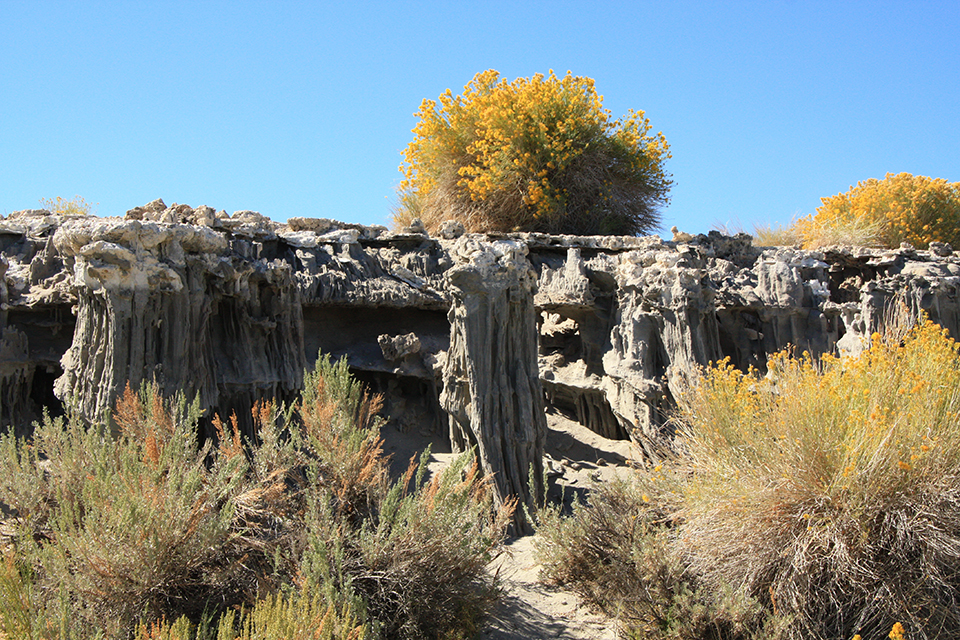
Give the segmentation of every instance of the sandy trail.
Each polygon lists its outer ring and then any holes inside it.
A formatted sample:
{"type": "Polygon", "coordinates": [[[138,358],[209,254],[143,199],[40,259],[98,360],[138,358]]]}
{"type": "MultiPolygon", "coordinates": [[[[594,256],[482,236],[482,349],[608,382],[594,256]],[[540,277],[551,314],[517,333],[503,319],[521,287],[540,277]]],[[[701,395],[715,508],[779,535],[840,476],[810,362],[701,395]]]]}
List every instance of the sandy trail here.
{"type": "Polygon", "coordinates": [[[567,640],[612,640],[616,638],[614,621],[601,614],[592,612],[581,604],[577,596],[567,590],[545,584],[538,581],[539,567],[535,562],[535,535],[515,539],[508,544],[507,553],[493,563],[491,570],[499,573],[504,591],[504,596],[499,606],[493,613],[479,637],[485,639],[518,640],[556,638],[567,640]]]}
{"type": "MultiPolygon", "coordinates": [[[[613,640],[617,637],[615,621],[584,606],[573,592],[538,581],[540,568],[535,557],[536,535],[510,539],[505,553],[491,564],[490,571],[500,576],[504,594],[500,604],[490,617],[478,637],[487,640],[535,640],[553,638],[568,640],[613,640]]],[[[559,413],[549,412],[547,416],[549,428],[545,460],[550,476],[549,496],[556,501],[563,495],[566,503],[586,495],[594,482],[610,481],[614,476],[630,474],[628,461],[640,457],[639,453],[630,442],[606,440],[559,413]]],[[[410,458],[430,444],[433,453],[429,467],[433,472],[453,458],[445,438],[427,432],[401,433],[389,425],[382,429],[385,453],[393,455],[393,472],[399,474],[405,469],[410,458]]]]}

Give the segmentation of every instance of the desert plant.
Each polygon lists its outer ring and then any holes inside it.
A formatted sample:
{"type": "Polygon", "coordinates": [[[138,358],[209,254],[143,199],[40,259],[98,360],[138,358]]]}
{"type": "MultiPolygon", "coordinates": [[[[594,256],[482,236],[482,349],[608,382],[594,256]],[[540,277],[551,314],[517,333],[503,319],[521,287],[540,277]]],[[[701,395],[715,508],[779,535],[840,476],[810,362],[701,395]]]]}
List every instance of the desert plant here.
{"type": "Polygon", "coordinates": [[[2,499],[18,516],[17,552],[25,563],[37,567],[33,588],[45,608],[57,601],[69,602],[70,614],[59,619],[62,633],[101,629],[109,636],[122,636],[140,616],[159,616],[166,610],[191,611],[198,594],[209,594],[218,580],[211,574],[221,544],[227,539],[233,514],[231,502],[247,463],[243,456],[219,460],[211,469],[205,465],[208,449],[196,446],[197,407],[181,400],[163,401],[153,387],[147,386],[139,396],[128,389],[115,412],[120,431],[116,436],[104,427],[85,427],[76,416],[54,420],[47,418],[36,428],[31,442],[15,441],[10,433],[3,436],[2,499]],[[36,486],[20,494],[19,490],[32,482],[36,486]]]}
{"type": "Polygon", "coordinates": [[[592,79],[567,74],[562,78],[539,74],[509,82],[492,69],[477,74],[456,98],[449,89],[436,100],[424,100],[416,115],[415,139],[404,149],[403,180],[399,189],[400,206],[394,217],[399,226],[417,216],[433,231],[445,219],[457,219],[470,231],[539,231],[557,233],[635,235],[653,230],[659,223],[658,207],[667,204],[671,182],[662,165],[670,157],[668,144],[662,133],[653,134],[643,111],[631,112],[616,121],[604,107],[592,79]]]}
{"type": "Polygon", "coordinates": [[[350,599],[341,603],[342,598],[335,597],[315,586],[308,585],[298,592],[272,594],[259,601],[248,611],[242,611],[239,615],[229,610],[219,621],[216,640],[363,640],[370,637],[369,626],[363,622],[363,616],[357,614],[350,599]]]}
{"type": "Polygon", "coordinates": [[[312,500],[307,519],[308,545],[302,569],[310,580],[355,592],[365,599],[375,630],[390,638],[450,638],[471,636],[497,596],[496,583],[484,570],[500,548],[515,505],[510,503],[494,512],[490,479],[481,477],[474,452],[466,452],[428,482],[424,481],[429,450],[410,465],[405,476],[391,485],[362,526],[346,529],[336,515],[336,501],[312,500]]]}
{"type": "Polygon", "coordinates": [[[636,637],[717,638],[811,638],[896,637],[931,638],[960,636],[960,614],[955,606],[960,590],[960,402],[960,347],[940,328],[924,319],[913,328],[902,315],[891,314],[885,334],[874,334],[862,355],[843,359],[782,352],[770,358],[766,374],[739,371],[725,361],[709,369],[680,395],[676,454],[651,470],[640,471],[632,483],[598,488],[570,519],[546,509],[540,516],[545,577],[568,584],[621,619],[628,632],[636,637]]]}
{"type": "Polygon", "coordinates": [[[960,616],[954,604],[960,592],[960,475],[960,362],[957,345],[939,327],[925,320],[907,334],[873,335],[870,347],[858,358],[843,359],[781,353],[770,359],[767,376],[739,372],[726,363],[707,372],[702,382],[681,397],[684,455],[678,463],[686,475],[676,543],[688,566],[709,589],[729,585],[792,617],[795,638],[876,637],[902,622],[914,637],[951,637],[960,633],[960,616]]]}
{"type": "Polygon", "coordinates": [[[943,179],[912,175],[908,173],[888,173],[883,180],[871,179],[860,182],[846,192],[822,199],[822,204],[815,214],[798,220],[792,225],[806,248],[812,248],[833,244],[858,244],[897,247],[904,241],[919,247],[926,247],[932,241],[944,242],[956,245],[960,242],[960,183],[950,183],[943,179]]]}
{"type": "Polygon", "coordinates": [[[754,239],[754,246],[766,247],[775,246],[792,246],[801,244],[799,237],[793,225],[785,225],[778,223],[755,224],[752,235],[754,239]]]}
{"type": "Polygon", "coordinates": [[[386,491],[388,482],[388,467],[382,451],[382,441],[379,434],[380,419],[377,415],[382,406],[382,397],[368,394],[359,382],[351,376],[345,358],[333,363],[328,356],[322,355],[317,360],[314,371],[306,374],[302,399],[298,406],[299,414],[299,426],[292,430],[293,444],[309,456],[312,483],[321,482],[332,491],[336,501],[336,516],[364,519],[386,491]]]}
{"type": "Polygon", "coordinates": [[[320,357],[300,401],[288,409],[261,402],[253,408],[256,442],[243,442],[236,416],[212,418],[216,440],[197,443],[198,408],[179,398],[164,400],[152,384],[135,393],[128,386],[105,425],[86,425],[68,410],[66,418],[44,419],[29,441],[8,433],[0,437],[0,499],[12,513],[2,530],[16,529],[5,561],[0,564],[0,630],[11,637],[70,638],[211,639],[313,637],[319,638],[460,637],[472,631],[497,592],[484,568],[501,543],[512,505],[494,512],[488,479],[481,478],[472,452],[427,483],[425,466],[412,463],[405,477],[391,484],[379,437],[378,398],[365,392],[345,364],[320,357]]]}
{"type": "Polygon", "coordinates": [[[577,503],[571,516],[562,516],[559,508],[548,506],[539,512],[537,555],[542,564],[541,577],[549,582],[570,586],[584,599],[616,619],[626,637],[653,640],[762,640],[784,639],[789,620],[764,609],[758,600],[742,592],[727,588],[717,590],[704,588],[695,574],[687,569],[675,546],[676,526],[672,514],[682,501],[682,484],[671,469],[659,466],[652,470],[640,471],[631,481],[621,480],[593,487],[589,504],[577,503]]]}
{"type": "Polygon", "coordinates": [[[428,451],[410,464],[406,476],[391,484],[379,434],[380,397],[370,395],[349,372],[347,361],[320,355],[312,372],[305,373],[305,388],[292,413],[279,411],[268,405],[258,405],[253,413],[260,441],[251,451],[251,468],[260,480],[255,493],[245,492],[236,499],[238,513],[251,513],[244,523],[250,530],[246,535],[257,540],[283,540],[270,546],[277,565],[323,590],[335,621],[355,615],[366,625],[364,634],[393,638],[453,638],[470,634],[496,598],[496,585],[484,569],[500,547],[514,506],[511,502],[495,512],[488,478],[480,477],[474,453],[467,452],[439,474],[426,482],[428,451]],[[280,534],[263,535],[277,515],[293,522],[280,534]],[[287,504],[279,513],[267,514],[269,505],[287,504]]]}
{"type": "Polygon", "coordinates": [[[68,200],[61,197],[41,199],[40,202],[44,209],[48,210],[55,215],[75,216],[92,215],[93,205],[85,201],[85,199],[78,195],[68,200]]]}
{"type": "MultiPolygon", "coordinates": [[[[357,545],[367,570],[353,581],[355,589],[366,596],[371,607],[390,616],[380,616],[390,636],[413,638],[472,637],[478,629],[479,621],[497,599],[496,583],[486,573],[485,568],[498,552],[516,503],[510,501],[494,512],[491,478],[481,476],[476,455],[472,451],[464,454],[424,485],[420,473],[412,490],[409,484],[415,470],[412,464],[406,477],[393,485],[381,504],[376,526],[361,530],[357,545]]],[[[421,472],[429,455],[427,451],[418,465],[421,472]]]]}
{"type": "Polygon", "coordinates": [[[196,625],[184,616],[171,623],[163,619],[148,623],[139,623],[133,640],[365,640],[371,637],[369,626],[363,622],[363,605],[356,598],[346,597],[315,585],[305,584],[303,588],[268,594],[251,606],[227,610],[213,623],[205,620],[196,625]]]}

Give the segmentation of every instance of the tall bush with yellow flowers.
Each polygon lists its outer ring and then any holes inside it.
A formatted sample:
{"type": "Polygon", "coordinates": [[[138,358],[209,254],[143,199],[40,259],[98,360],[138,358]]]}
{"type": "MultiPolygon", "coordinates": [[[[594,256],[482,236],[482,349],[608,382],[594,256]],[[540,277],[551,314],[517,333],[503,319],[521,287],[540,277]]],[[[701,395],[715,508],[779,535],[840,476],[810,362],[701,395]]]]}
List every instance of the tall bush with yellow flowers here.
{"type": "Polygon", "coordinates": [[[477,74],[458,96],[448,90],[436,100],[424,100],[418,112],[414,139],[405,149],[395,222],[400,225],[417,216],[432,230],[447,218],[461,221],[468,231],[537,231],[554,233],[635,235],[654,230],[659,222],[658,208],[666,204],[672,183],[663,165],[670,156],[668,143],[662,133],[653,134],[643,111],[631,111],[617,120],[604,107],[592,79],[568,74],[560,79],[553,73],[508,81],[492,69],[477,74]]]}
{"type": "Polygon", "coordinates": [[[917,176],[907,173],[888,173],[883,180],[871,179],[860,182],[845,193],[821,199],[822,203],[816,214],[802,218],[795,223],[794,228],[802,244],[808,248],[840,243],[872,244],[887,247],[898,247],[902,241],[924,248],[932,241],[945,242],[960,247],[960,182],[949,183],[945,179],[917,176]]]}
{"type": "Polygon", "coordinates": [[[683,466],[692,473],[684,483],[678,546],[688,565],[707,586],[736,585],[774,610],[793,616],[795,638],[878,637],[898,621],[910,627],[912,637],[956,637],[960,632],[960,614],[953,604],[960,595],[960,473],[960,346],[935,324],[923,321],[907,333],[874,334],[869,348],[857,358],[778,354],[769,361],[767,375],[744,374],[725,364],[709,371],[702,382],[680,400],[686,453],[683,466]]]}

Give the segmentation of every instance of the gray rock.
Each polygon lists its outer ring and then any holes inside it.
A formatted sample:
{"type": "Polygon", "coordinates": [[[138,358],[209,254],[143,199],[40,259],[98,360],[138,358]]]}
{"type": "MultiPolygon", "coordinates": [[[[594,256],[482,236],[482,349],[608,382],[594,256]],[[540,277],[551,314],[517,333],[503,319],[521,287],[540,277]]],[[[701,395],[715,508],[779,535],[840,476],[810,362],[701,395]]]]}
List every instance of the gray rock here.
{"type": "MultiPolygon", "coordinates": [[[[283,225],[254,212],[215,213],[211,207],[166,206],[158,199],[119,218],[61,217],[42,211],[13,215],[0,222],[0,417],[25,433],[39,413],[36,397],[72,398],[88,421],[100,420],[125,385],[155,379],[165,394],[180,391],[197,398],[207,415],[235,413],[251,436],[250,407],[261,397],[291,401],[301,388],[303,369],[322,352],[348,359],[350,366],[391,389],[393,413],[417,412],[396,420],[412,429],[446,428],[454,448],[477,446],[484,471],[493,477],[498,501],[515,496],[530,505],[539,491],[545,432],[544,399],[606,438],[632,438],[654,459],[672,442],[669,414],[683,385],[700,367],[728,356],[736,368],[764,367],[768,356],[790,344],[799,351],[857,353],[897,306],[924,312],[955,335],[960,335],[960,261],[947,246],[932,245],[929,251],[834,247],[821,251],[752,247],[748,236],[699,235],[679,244],[648,238],[528,234],[480,235],[442,226],[438,240],[419,233],[386,235],[381,227],[363,227],[320,218],[292,218],[283,225]],[[534,469],[534,495],[528,489],[530,463],[534,469]]],[[[528,527],[520,509],[515,524],[519,532],[528,527]]]]}
{"type": "Polygon", "coordinates": [[[27,210],[22,210],[11,212],[7,218],[9,220],[14,220],[22,218],[35,217],[42,217],[51,216],[52,214],[49,210],[43,209],[29,209],[27,210]]]}
{"type": "Polygon", "coordinates": [[[453,240],[465,234],[465,227],[461,222],[454,220],[448,220],[441,223],[438,233],[439,237],[448,240],[453,240]]]}
{"type": "Polygon", "coordinates": [[[395,362],[414,354],[420,353],[421,343],[415,332],[403,335],[391,336],[388,334],[382,334],[377,338],[384,357],[388,361],[395,362]]]}
{"type": "MultiPolygon", "coordinates": [[[[448,316],[450,324],[450,347],[443,373],[443,390],[439,402],[449,416],[451,445],[461,451],[476,445],[484,472],[492,477],[496,503],[501,503],[514,495],[532,511],[542,498],[543,455],[547,429],[537,359],[536,311],[532,300],[537,278],[526,259],[526,246],[519,243],[502,242],[482,243],[464,236],[453,249],[458,261],[445,275],[445,282],[452,295],[452,304],[448,316]]],[[[533,532],[522,508],[516,508],[513,524],[517,534],[533,532]]]]}
{"type": "Polygon", "coordinates": [[[323,218],[311,218],[293,217],[288,219],[287,223],[291,230],[295,232],[300,231],[309,231],[318,234],[324,233],[334,227],[335,223],[329,219],[323,218]]]}
{"type": "Polygon", "coordinates": [[[418,218],[414,218],[410,223],[401,230],[401,233],[410,234],[426,234],[426,229],[424,223],[418,218]]]}
{"type": "Polygon", "coordinates": [[[938,242],[934,241],[929,243],[929,251],[937,256],[946,257],[953,255],[953,249],[951,245],[947,243],[938,242]]]}
{"type": "Polygon", "coordinates": [[[216,220],[215,209],[205,205],[201,205],[187,218],[186,222],[193,225],[209,227],[214,226],[216,220]]]}

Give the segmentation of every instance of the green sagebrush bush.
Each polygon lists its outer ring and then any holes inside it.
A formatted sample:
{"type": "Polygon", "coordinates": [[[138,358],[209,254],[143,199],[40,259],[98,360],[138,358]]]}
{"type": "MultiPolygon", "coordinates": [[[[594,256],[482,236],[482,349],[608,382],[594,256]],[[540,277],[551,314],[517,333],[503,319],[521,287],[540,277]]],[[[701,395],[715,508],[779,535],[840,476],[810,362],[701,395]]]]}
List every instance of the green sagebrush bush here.
{"type": "Polygon", "coordinates": [[[724,363],[711,369],[680,398],[678,455],[654,469],[640,472],[633,486],[603,489],[571,519],[545,519],[547,576],[571,583],[588,596],[623,612],[626,626],[641,638],[667,630],[675,637],[701,637],[704,606],[717,623],[706,638],[764,637],[776,628],[781,637],[810,639],[886,637],[896,623],[912,638],[960,637],[960,572],[960,359],[957,344],[926,320],[912,330],[872,336],[870,347],[856,359],[783,354],[772,357],[766,376],[741,372],[724,363]],[[748,625],[740,630],[726,626],[725,602],[736,602],[748,625]]]}
{"type": "Polygon", "coordinates": [[[0,435],[0,500],[9,508],[14,534],[0,569],[0,631],[17,638],[216,638],[220,640],[290,638],[454,637],[470,630],[489,605],[496,587],[483,568],[500,546],[509,514],[493,512],[488,482],[478,475],[472,453],[465,454],[448,470],[426,482],[423,467],[412,463],[407,476],[391,484],[379,436],[379,399],[364,392],[345,365],[322,358],[306,377],[303,399],[288,411],[263,402],[252,410],[258,442],[242,442],[235,415],[225,421],[215,416],[216,441],[197,443],[199,411],[181,398],[163,399],[152,385],[122,394],[111,417],[112,428],[84,425],[75,417],[42,420],[29,440],[0,435]]]}
{"type": "Polygon", "coordinates": [[[399,207],[394,218],[399,227],[418,216],[432,232],[445,220],[456,219],[470,232],[536,231],[549,233],[637,235],[653,231],[659,224],[659,208],[667,203],[671,181],[663,166],[670,156],[668,143],[662,133],[652,134],[649,121],[640,110],[615,120],[605,108],[592,79],[570,74],[558,79],[552,72],[509,82],[494,70],[478,73],[457,97],[448,90],[435,101],[425,99],[416,115],[415,139],[404,149],[404,163],[400,168],[406,177],[399,187],[399,207]]]}
{"type": "Polygon", "coordinates": [[[135,424],[121,422],[117,436],[104,427],[86,427],[75,418],[42,421],[29,443],[8,434],[0,438],[0,500],[15,510],[20,520],[16,549],[36,572],[33,590],[38,608],[59,610],[51,613],[65,634],[67,627],[101,627],[107,636],[118,636],[140,616],[156,616],[168,609],[190,612],[198,594],[207,592],[221,581],[215,574],[223,565],[220,548],[229,535],[233,516],[232,501],[240,485],[242,460],[219,460],[209,469],[204,462],[209,449],[196,446],[197,407],[181,401],[164,404],[152,390],[146,389],[135,424]]]}

